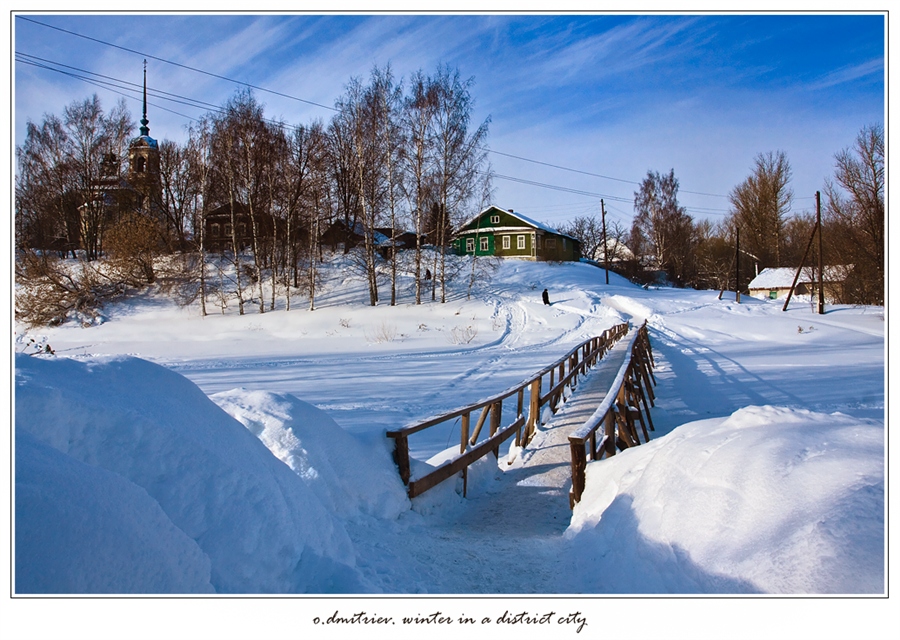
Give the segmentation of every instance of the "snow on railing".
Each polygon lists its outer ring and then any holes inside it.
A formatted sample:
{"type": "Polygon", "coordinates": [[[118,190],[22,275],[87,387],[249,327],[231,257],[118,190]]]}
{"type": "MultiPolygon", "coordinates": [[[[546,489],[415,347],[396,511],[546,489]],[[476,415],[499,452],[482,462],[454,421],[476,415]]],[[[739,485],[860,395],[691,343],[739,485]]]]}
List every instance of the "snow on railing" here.
{"type": "Polygon", "coordinates": [[[579,502],[585,488],[585,476],[588,454],[591,460],[600,460],[604,454],[608,457],[614,455],[617,448],[621,450],[641,444],[634,422],[639,420],[645,443],[649,441],[648,423],[651,431],[655,430],[653,426],[650,411],[654,398],[652,386],[656,382],[651,368],[655,367],[646,322],[632,335],[628,349],[629,354],[621,366],[613,383],[599,407],[581,427],[569,436],[571,454],[572,486],[570,493],[570,508],[579,502]],[[642,402],[648,419],[646,425],[640,408],[642,402]],[[602,426],[604,431],[598,440],[597,434],[602,426]]]}
{"type": "Polygon", "coordinates": [[[559,360],[538,372],[522,383],[476,403],[397,430],[387,432],[387,436],[395,440],[394,457],[404,484],[408,485],[408,494],[411,499],[461,471],[463,479],[463,494],[465,496],[468,466],[491,452],[498,458],[500,445],[515,434],[515,446],[526,446],[542,422],[541,415],[545,404],[555,413],[566,388],[574,388],[578,377],[598,362],[619,339],[626,335],[629,326],[623,323],[606,330],[600,335],[584,341],[559,360]],[[460,453],[420,478],[411,478],[408,436],[456,418],[461,418],[460,453]],[[502,427],[503,401],[516,397],[516,419],[507,425],[502,427]],[[489,425],[488,436],[478,442],[485,422],[489,425]],[[480,410],[475,425],[471,430],[471,415],[480,410]],[[545,377],[549,378],[547,394],[542,393],[545,377]],[[527,389],[528,394],[527,409],[525,395],[527,389]]]}

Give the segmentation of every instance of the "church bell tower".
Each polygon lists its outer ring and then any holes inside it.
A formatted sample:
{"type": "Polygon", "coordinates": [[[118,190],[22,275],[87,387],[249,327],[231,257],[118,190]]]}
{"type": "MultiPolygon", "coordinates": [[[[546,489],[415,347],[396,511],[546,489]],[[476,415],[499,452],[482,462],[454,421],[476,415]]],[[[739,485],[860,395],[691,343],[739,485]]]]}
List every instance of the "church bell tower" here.
{"type": "Polygon", "coordinates": [[[146,60],[144,60],[143,95],[143,115],[141,120],[140,135],[131,141],[129,147],[129,166],[127,180],[138,196],[137,209],[145,213],[153,213],[162,206],[159,150],[157,141],[149,136],[149,131],[147,113],[147,77],[146,60]]]}

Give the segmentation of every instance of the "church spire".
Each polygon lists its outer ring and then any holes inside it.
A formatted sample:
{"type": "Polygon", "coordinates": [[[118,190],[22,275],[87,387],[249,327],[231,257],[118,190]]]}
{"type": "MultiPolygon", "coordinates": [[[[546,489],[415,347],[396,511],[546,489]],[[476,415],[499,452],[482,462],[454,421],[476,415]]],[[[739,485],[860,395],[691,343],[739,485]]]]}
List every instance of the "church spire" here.
{"type": "Polygon", "coordinates": [[[140,121],[141,125],[140,132],[140,136],[149,136],[149,131],[147,115],[147,62],[145,58],[144,63],[143,93],[143,116],[140,121]]]}

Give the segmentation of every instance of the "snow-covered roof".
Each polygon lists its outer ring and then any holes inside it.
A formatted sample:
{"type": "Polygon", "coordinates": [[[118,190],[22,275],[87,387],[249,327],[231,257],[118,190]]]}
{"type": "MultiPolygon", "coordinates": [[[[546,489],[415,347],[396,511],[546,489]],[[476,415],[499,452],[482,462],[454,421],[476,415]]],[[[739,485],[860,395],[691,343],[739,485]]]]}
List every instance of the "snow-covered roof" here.
{"type": "MultiPolygon", "coordinates": [[[[779,268],[766,268],[751,281],[748,286],[749,289],[767,289],[790,288],[793,283],[797,268],[789,267],[781,267],[779,268]]],[[[853,265],[834,265],[824,267],[824,279],[829,282],[836,282],[844,280],[853,265]]],[[[809,283],[817,279],[817,269],[810,267],[804,267],[797,282],[809,283]]]]}

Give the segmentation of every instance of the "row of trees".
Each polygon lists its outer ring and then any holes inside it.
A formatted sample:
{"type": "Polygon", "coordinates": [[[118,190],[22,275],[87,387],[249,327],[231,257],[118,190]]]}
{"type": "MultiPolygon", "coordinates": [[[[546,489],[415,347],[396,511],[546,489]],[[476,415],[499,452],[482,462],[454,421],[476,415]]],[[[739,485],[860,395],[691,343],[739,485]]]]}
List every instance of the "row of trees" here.
{"type": "MultiPolygon", "coordinates": [[[[40,247],[93,261],[102,256],[179,253],[193,278],[205,315],[207,300],[226,277],[242,314],[251,299],[261,312],[274,307],[276,295],[286,295],[289,309],[292,291],[307,294],[314,308],[321,233],[338,220],[346,234],[348,252],[353,237],[363,237],[353,254],[368,279],[370,304],[378,303],[385,278],[389,281],[391,305],[397,302],[398,252],[377,244],[386,236],[394,246],[403,230],[416,232],[413,266],[416,304],[428,296],[445,302],[448,273],[444,252],[453,226],[478,211],[490,197],[490,170],[485,153],[489,121],[473,125],[473,79],[462,79],[458,70],[442,65],[431,75],[418,71],[404,85],[388,67],[374,69],[368,81],[352,79],[336,103],[332,119],[293,127],[265,118],[263,107],[249,90],[239,92],[220,109],[205,115],[190,126],[185,143],[163,140],[159,145],[159,188],[146,198],[116,199],[129,172],[119,159],[126,158],[134,123],[122,102],[106,115],[96,97],[67,106],[62,118],[48,114],[40,124],[28,122],[25,143],[17,148],[16,205],[16,246],[21,252],[40,247]],[[232,265],[226,272],[211,266],[221,261],[209,259],[211,216],[225,217],[225,254],[232,265]],[[138,227],[132,214],[140,214],[154,224],[138,227]],[[128,224],[128,234],[115,232],[128,224]]],[[[134,272],[134,280],[154,281],[143,262],[134,272]]]]}
{"type": "MultiPolygon", "coordinates": [[[[635,193],[633,224],[626,242],[636,258],[623,262],[626,273],[636,279],[647,279],[662,271],[674,285],[702,288],[745,288],[754,275],[766,267],[797,267],[803,258],[815,225],[815,212],[807,210],[792,214],[791,165],[783,152],[770,152],[757,155],[750,175],[729,193],[730,213],[722,223],[714,224],[704,220],[695,221],[678,201],[678,182],[672,170],[665,175],[650,171],[635,193]],[[735,247],[739,233],[741,282],[735,283],[735,247]]],[[[844,286],[845,303],[884,304],[884,137],[882,127],[871,126],[860,130],[854,146],[836,154],[834,176],[825,183],[823,191],[823,259],[825,264],[854,266],[844,286]]],[[[818,246],[815,242],[807,264],[816,264],[818,246]]],[[[619,229],[613,237],[626,235],[619,229]]]]}

